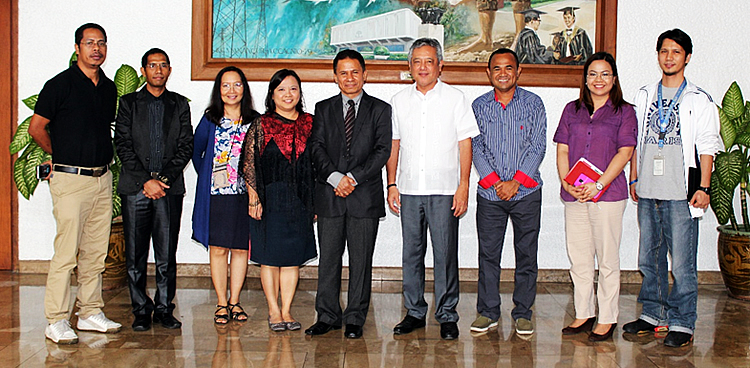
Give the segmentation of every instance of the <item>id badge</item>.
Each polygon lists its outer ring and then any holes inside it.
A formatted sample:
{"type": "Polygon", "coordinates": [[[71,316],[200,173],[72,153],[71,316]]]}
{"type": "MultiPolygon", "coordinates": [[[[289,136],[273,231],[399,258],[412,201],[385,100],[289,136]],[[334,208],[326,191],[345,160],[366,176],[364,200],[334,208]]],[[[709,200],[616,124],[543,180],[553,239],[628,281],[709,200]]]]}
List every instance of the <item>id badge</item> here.
{"type": "Polygon", "coordinates": [[[212,176],[213,182],[213,187],[219,189],[229,187],[230,185],[228,178],[227,162],[220,164],[215,164],[213,168],[212,176]]]}
{"type": "Polygon", "coordinates": [[[656,176],[663,176],[665,171],[665,158],[661,154],[657,154],[654,158],[653,167],[653,175],[656,176]]]}

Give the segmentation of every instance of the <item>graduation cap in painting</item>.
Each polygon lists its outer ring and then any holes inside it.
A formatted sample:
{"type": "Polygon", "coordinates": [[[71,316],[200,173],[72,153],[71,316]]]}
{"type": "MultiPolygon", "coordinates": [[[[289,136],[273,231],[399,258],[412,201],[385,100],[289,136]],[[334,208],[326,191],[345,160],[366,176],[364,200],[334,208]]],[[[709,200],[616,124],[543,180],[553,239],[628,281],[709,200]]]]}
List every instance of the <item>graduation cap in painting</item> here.
{"type": "Polygon", "coordinates": [[[529,10],[522,11],[521,14],[522,14],[528,19],[536,20],[540,19],[540,15],[543,14],[548,14],[545,12],[540,10],[534,9],[527,9],[529,10]]]}
{"type": "Polygon", "coordinates": [[[558,12],[562,12],[564,14],[562,15],[568,14],[575,15],[574,11],[580,9],[579,7],[569,6],[568,7],[564,7],[557,10],[558,12]]]}

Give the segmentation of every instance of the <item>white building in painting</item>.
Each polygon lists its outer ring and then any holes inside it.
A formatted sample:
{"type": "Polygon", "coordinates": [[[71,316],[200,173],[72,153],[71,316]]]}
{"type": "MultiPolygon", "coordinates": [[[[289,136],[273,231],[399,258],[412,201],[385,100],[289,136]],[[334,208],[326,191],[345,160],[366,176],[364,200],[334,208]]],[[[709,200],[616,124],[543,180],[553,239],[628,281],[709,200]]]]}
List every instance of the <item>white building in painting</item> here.
{"type": "Polygon", "coordinates": [[[337,52],[342,49],[351,49],[367,52],[373,50],[378,46],[382,46],[388,49],[391,54],[407,53],[414,40],[423,37],[430,37],[438,40],[443,46],[443,25],[422,24],[422,20],[410,9],[405,8],[334,26],[331,30],[331,45],[337,48],[337,52]]]}

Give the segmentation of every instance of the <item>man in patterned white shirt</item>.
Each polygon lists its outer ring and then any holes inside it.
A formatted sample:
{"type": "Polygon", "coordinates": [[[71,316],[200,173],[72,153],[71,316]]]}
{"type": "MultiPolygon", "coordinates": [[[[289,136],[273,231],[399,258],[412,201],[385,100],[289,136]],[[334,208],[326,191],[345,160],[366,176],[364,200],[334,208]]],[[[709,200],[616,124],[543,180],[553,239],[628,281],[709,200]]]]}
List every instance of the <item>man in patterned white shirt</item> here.
{"type": "Polygon", "coordinates": [[[447,340],[456,339],[458,335],[456,307],[459,301],[458,268],[458,220],[467,211],[471,157],[471,139],[479,134],[468,100],[461,91],[438,80],[443,65],[442,48],[436,39],[423,38],[415,41],[409,51],[409,67],[415,83],[396,94],[391,101],[393,112],[392,146],[391,155],[386,165],[388,184],[388,204],[391,210],[400,215],[402,224],[403,251],[402,258],[404,303],[408,314],[394,329],[394,334],[406,334],[424,326],[428,306],[424,298],[425,276],[424,258],[427,246],[427,233],[429,229],[433,248],[435,284],[435,318],[441,325],[441,337],[447,340]]]}

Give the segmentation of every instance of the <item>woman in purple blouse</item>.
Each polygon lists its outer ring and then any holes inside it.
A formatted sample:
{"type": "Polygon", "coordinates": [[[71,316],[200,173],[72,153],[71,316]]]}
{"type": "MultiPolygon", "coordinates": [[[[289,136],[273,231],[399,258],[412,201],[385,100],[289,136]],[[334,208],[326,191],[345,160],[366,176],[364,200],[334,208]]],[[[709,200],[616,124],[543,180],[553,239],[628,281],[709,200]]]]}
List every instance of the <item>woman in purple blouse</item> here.
{"type": "Polygon", "coordinates": [[[628,196],[628,186],[623,170],[632,155],[637,139],[637,124],[634,108],[623,99],[614,58],[607,52],[599,52],[592,55],[585,64],[579,99],[568,103],[564,110],[553,140],[557,143],[557,166],[562,185],[561,196],[565,205],[565,224],[568,255],[571,263],[570,273],[574,286],[574,300],[576,319],[562,331],[565,336],[590,331],[589,341],[600,341],[609,339],[616,328],[620,282],[619,251],[622,229],[622,219],[628,196]],[[582,157],[604,172],[598,180],[575,186],[568,184],[564,179],[575,164],[582,157]],[[594,292],[595,258],[599,266],[598,290],[596,294],[599,307],[599,315],[597,320],[594,292]],[[597,202],[591,201],[601,193],[597,202]]]}

